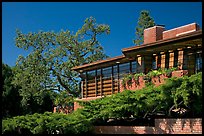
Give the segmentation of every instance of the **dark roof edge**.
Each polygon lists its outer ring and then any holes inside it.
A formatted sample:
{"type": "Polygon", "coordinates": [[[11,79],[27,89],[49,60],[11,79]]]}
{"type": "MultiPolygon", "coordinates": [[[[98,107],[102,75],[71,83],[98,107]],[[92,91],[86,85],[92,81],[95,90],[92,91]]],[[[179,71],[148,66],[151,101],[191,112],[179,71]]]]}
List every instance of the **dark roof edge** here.
{"type": "Polygon", "coordinates": [[[125,55],[120,55],[122,56],[117,56],[112,58],[104,59],[106,60],[101,60],[86,64],[78,66],[72,68],[72,70],[76,70],[75,71],[88,67],[93,66],[100,64],[106,63],[111,61],[115,61],[125,58],[125,55]]]}

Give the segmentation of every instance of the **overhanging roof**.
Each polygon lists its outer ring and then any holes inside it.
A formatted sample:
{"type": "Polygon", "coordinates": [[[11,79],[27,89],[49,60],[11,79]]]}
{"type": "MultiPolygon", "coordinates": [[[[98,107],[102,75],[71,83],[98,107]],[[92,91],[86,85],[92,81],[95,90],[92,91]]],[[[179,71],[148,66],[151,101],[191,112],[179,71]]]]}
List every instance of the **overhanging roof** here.
{"type": "Polygon", "coordinates": [[[202,30],[200,30],[186,34],[178,36],[173,38],[161,40],[151,43],[139,45],[140,46],[135,46],[127,48],[122,49],[122,51],[125,56],[129,56],[129,57],[133,55],[143,55],[147,54],[156,53],[164,51],[177,49],[180,48],[184,48],[188,46],[194,46],[196,44],[202,44],[202,30]]]}
{"type": "Polygon", "coordinates": [[[193,32],[175,37],[173,38],[162,40],[157,41],[153,43],[143,44],[139,46],[135,46],[127,48],[123,48],[122,51],[123,55],[111,58],[105,59],[107,60],[102,60],[79,66],[74,67],[71,69],[79,72],[92,70],[106,67],[114,65],[118,62],[122,63],[127,62],[130,60],[128,59],[133,57],[133,58],[137,55],[143,55],[156,53],[164,51],[177,49],[180,48],[184,48],[188,46],[193,46],[196,44],[201,44],[202,46],[202,30],[198,30],[198,31],[193,32]]]}
{"type": "Polygon", "coordinates": [[[73,67],[72,70],[79,71],[77,72],[87,71],[100,68],[106,67],[114,65],[118,62],[122,63],[125,62],[130,61],[123,55],[115,57],[112,58],[109,58],[105,60],[102,60],[94,62],[87,64],[86,64],[79,66],[73,67]]]}

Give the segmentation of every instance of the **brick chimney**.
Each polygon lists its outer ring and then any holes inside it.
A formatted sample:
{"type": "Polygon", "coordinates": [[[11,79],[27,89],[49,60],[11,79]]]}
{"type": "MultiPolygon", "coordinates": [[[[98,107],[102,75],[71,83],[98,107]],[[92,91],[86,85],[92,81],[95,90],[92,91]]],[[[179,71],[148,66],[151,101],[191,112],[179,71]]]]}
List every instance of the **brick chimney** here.
{"type": "Polygon", "coordinates": [[[167,39],[179,36],[185,34],[196,31],[200,29],[198,24],[194,23],[192,23],[187,25],[186,25],[172,29],[168,30],[163,32],[163,39],[167,39]]]}
{"type": "Polygon", "coordinates": [[[163,35],[163,30],[164,32],[165,28],[163,25],[157,25],[152,27],[151,27],[144,30],[144,44],[155,42],[162,39],[163,35]]]}

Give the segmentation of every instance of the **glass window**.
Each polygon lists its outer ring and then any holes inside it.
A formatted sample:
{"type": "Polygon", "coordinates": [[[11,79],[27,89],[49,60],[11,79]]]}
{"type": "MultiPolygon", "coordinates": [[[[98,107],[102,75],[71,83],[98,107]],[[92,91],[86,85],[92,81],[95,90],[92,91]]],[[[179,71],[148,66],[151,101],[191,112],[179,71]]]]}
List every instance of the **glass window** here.
{"type": "Polygon", "coordinates": [[[125,74],[130,73],[130,63],[128,62],[129,63],[124,63],[119,65],[119,70],[120,78],[124,76],[125,74]]]}
{"type": "Polygon", "coordinates": [[[114,65],[116,66],[113,66],[113,77],[116,78],[118,77],[118,65],[114,65]]]}
{"type": "Polygon", "coordinates": [[[201,72],[202,70],[202,58],[201,54],[196,54],[196,72],[201,72]]]}
{"type": "Polygon", "coordinates": [[[101,69],[103,70],[103,77],[108,78],[106,77],[111,77],[112,69],[112,67],[109,67],[101,69]]]}
{"type": "Polygon", "coordinates": [[[95,78],[95,70],[91,70],[93,71],[88,71],[87,74],[87,79],[90,80],[95,78]]]}
{"type": "Polygon", "coordinates": [[[132,73],[136,73],[137,64],[136,61],[132,61],[132,73]]]}
{"type": "Polygon", "coordinates": [[[153,70],[157,69],[156,58],[156,56],[153,56],[152,63],[152,69],[155,69],[153,70]]]}

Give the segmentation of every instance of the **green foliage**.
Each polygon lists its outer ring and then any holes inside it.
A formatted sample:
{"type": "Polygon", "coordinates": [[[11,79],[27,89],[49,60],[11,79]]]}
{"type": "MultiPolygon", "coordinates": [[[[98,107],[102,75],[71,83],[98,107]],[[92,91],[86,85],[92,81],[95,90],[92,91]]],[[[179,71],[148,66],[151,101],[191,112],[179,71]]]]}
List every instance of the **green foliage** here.
{"type": "Polygon", "coordinates": [[[167,69],[167,68],[161,70],[162,73],[166,75],[164,76],[171,77],[172,76],[172,72],[178,70],[178,68],[176,67],[174,67],[172,68],[167,69]]]}
{"type": "Polygon", "coordinates": [[[134,80],[137,85],[139,85],[139,77],[143,77],[145,75],[142,73],[135,73],[133,77],[134,80]]]}
{"type": "Polygon", "coordinates": [[[199,105],[202,105],[202,86],[202,73],[200,72],[197,74],[193,75],[189,77],[185,76],[183,77],[183,81],[179,87],[177,89],[176,87],[176,92],[174,94],[174,102],[178,107],[178,103],[181,101],[183,101],[186,108],[190,109],[194,109],[191,112],[191,114],[196,115],[198,115],[202,113],[202,107],[199,105]]]}
{"type": "Polygon", "coordinates": [[[27,133],[23,130],[29,130],[26,132],[29,132],[33,134],[80,134],[89,132],[91,128],[90,123],[91,122],[82,115],[79,110],[77,112],[68,115],[59,113],[55,113],[45,112],[44,114],[40,114],[36,113],[32,115],[19,116],[12,118],[7,119],[2,121],[2,133],[5,134],[23,134],[27,133]]]}
{"type": "MultiPolygon", "coordinates": [[[[168,117],[173,117],[168,113],[172,111],[172,107],[177,106],[176,108],[181,107],[187,109],[188,117],[197,117],[202,115],[202,73],[198,73],[189,77],[185,76],[185,77],[178,78],[174,77],[167,79],[166,83],[157,87],[151,85],[144,88],[140,90],[132,91],[126,90],[121,93],[116,94],[98,99],[90,101],[77,101],[84,107],[81,109],[79,109],[71,114],[66,115],[66,114],[51,113],[47,112],[43,114],[36,114],[16,117],[8,119],[3,120],[2,125],[2,134],[20,132],[24,129],[29,129],[31,133],[36,134],[42,134],[46,133],[49,134],[53,133],[68,134],[81,134],[90,133],[92,129],[93,124],[101,121],[106,122],[109,118],[120,119],[126,119],[131,117],[138,118],[142,118],[153,117],[158,113],[162,113],[168,117]],[[184,102],[182,105],[180,104],[183,100],[184,102]]],[[[172,116],[177,117],[179,116],[172,116]]]]}
{"type": "Polygon", "coordinates": [[[143,10],[140,12],[140,16],[138,20],[138,24],[136,28],[136,34],[135,32],[136,36],[136,38],[137,39],[133,40],[133,43],[137,45],[141,45],[143,43],[144,35],[144,29],[154,26],[155,26],[155,24],[154,19],[150,16],[149,11],[145,10],[143,10]]]}
{"type": "Polygon", "coordinates": [[[106,34],[110,34],[110,29],[108,25],[102,24],[97,24],[95,19],[92,17],[85,19],[83,26],[75,33],[68,30],[64,31],[56,32],[50,31],[46,32],[40,31],[37,33],[32,32],[24,34],[19,30],[15,31],[17,35],[15,41],[17,47],[29,51],[29,55],[25,57],[20,55],[17,60],[16,65],[13,84],[21,86],[20,94],[23,98],[21,104],[28,109],[29,109],[33,103],[30,101],[35,101],[37,105],[41,105],[43,102],[43,97],[41,97],[41,93],[43,96],[45,91],[49,91],[55,88],[58,84],[62,89],[67,91],[67,93],[77,96],[80,94],[78,85],[80,81],[78,77],[80,74],[70,68],[84,64],[107,58],[103,51],[103,49],[98,40],[98,35],[106,34]]]}
{"type": "Polygon", "coordinates": [[[65,91],[61,91],[63,92],[59,92],[61,93],[57,95],[54,102],[55,105],[59,105],[59,104],[63,106],[68,106],[72,105],[74,101],[73,96],[71,96],[65,91]]]}
{"type": "Polygon", "coordinates": [[[13,78],[14,74],[13,73],[13,69],[6,64],[2,63],[2,82],[3,80],[2,87],[2,114],[3,118],[6,117],[10,117],[20,115],[22,111],[22,108],[20,103],[21,99],[21,96],[19,94],[19,87],[15,87],[12,83],[13,78]]]}
{"type": "Polygon", "coordinates": [[[128,86],[132,85],[132,81],[133,75],[131,74],[127,74],[123,76],[122,82],[122,86],[126,89],[126,82],[128,86]]]}
{"type": "Polygon", "coordinates": [[[169,111],[173,105],[177,105],[183,100],[185,105],[179,105],[183,107],[188,110],[188,113],[190,117],[201,115],[202,105],[201,101],[202,95],[202,86],[201,81],[202,83],[201,73],[196,74],[190,77],[177,78],[175,77],[167,79],[166,83],[157,87],[151,85],[147,86],[140,90],[135,91],[131,91],[127,90],[120,93],[99,99],[91,101],[79,102],[84,108],[82,113],[88,118],[96,119],[105,121],[111,118],[126,118],[130,117],[141,118],[153,115],[155,115],[159,112],[161,112],[167,116],[170,116],[169,111]],[[184,82],[188,82],[186,86],[184,82]],[[188,108],[189,106],[194,108],[188,108]]]}
{"type": "Polygon", "coordinates": [[[147,75],[152,78],[153,77],[157,77],[161,75],[162,74],[161,70],[153,70],[151,71],[147,74],[147,75]]]}

